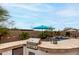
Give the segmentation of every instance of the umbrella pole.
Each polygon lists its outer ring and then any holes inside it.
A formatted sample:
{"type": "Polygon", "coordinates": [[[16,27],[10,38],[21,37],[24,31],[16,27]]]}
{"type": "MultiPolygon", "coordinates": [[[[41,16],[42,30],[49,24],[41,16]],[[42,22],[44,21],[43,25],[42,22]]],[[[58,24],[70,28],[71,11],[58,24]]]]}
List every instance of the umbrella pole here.
{"type": "Polygon", "coordinates": [[[43,36],[43,28],[42,30],[42,38],[43,36]]]}

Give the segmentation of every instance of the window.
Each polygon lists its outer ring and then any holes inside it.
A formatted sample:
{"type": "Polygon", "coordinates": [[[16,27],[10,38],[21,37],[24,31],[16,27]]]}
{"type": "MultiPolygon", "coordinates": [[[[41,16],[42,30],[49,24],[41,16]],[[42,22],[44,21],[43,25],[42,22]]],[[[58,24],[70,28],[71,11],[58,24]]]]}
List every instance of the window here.
{"type": "Polygon", "coordinates": [[[66,32],[66,36],[70,37],[70,32],[66,32]]]}
{"type": "Polygon", "coordinates": [[[16,48],[12,50],[12,55],[23,55],[23,47],[18,47],[20,48],[16,48]]]}
{"type": "Polygon", "coordinates": [[[29,52],[29,55],[35,55],[35,53],[31,52],[29,52]]]}

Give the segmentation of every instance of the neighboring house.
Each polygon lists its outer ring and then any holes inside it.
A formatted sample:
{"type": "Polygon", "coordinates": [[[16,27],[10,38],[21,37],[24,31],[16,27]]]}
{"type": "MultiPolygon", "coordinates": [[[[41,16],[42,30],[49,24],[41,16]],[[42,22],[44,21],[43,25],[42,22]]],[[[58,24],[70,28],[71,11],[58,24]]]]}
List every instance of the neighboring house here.
{"type": "Polygon", "coordinates": [[[79,37],[79,30],[77,29],[70,28],[63,30],[64,36],[71,37],[76,37],[74,38],[79,37]]]}

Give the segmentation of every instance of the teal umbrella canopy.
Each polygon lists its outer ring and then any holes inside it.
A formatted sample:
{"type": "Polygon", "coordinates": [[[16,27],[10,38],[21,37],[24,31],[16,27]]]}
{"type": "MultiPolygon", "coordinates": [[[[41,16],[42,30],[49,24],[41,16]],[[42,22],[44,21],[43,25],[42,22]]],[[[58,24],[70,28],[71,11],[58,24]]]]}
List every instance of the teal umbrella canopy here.
{"type": "Polygon", "coordinates": [[[42,25],[40,26],[35,27],[32,29],[49,29],[49,27],[47,26],[42,25]]]}

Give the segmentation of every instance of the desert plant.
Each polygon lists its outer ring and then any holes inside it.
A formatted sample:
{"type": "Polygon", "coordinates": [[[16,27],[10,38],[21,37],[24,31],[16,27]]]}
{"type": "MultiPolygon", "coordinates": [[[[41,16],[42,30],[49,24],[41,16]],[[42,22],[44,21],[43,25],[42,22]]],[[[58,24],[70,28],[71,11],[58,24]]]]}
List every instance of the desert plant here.
{"type": "MultiPolygon", "coordinates": [[[[1,38],[6,36],[10,33],[9,32],[7,28],[1,28],[0,26],[0,41],[1,39],[1,38]]],[[[1,40],[0,42],[1,44],[1,40]]]]}
{"type": "Polygon", "coordinates": [[[53,30],[56,29],[50,26],[48,30],[47,28],[48,32],[49,37],[55,36],[54,35],[53,30]]]}
{"type": "Polygon", "coordinates": [[[30,36],[28,35],[30,34],[26,32],[22,32],[20,35],[20,40],[24,40],[29,38],[30,36]]]}
{"type": "Polygon", "coordinates": [[[56,36],[61,36],[61,31],[57,31],[56,34],[56,36]]]}
{"type": "Polygon", "coordinates": [[[46,31],[43,32],[38,35],[39,38],[44,39],[48,37],[48,32],[46,31]]]}
{"type": "Polygon", "coordinates": [[[8,29],[6,28],[0,28],[0,36],[4,36],[8,34],[8,29]]]}

